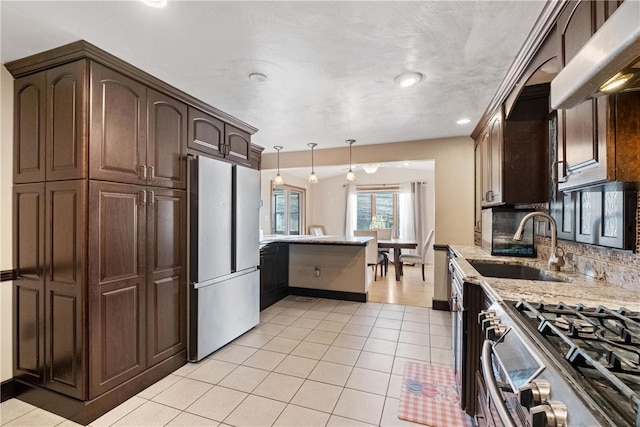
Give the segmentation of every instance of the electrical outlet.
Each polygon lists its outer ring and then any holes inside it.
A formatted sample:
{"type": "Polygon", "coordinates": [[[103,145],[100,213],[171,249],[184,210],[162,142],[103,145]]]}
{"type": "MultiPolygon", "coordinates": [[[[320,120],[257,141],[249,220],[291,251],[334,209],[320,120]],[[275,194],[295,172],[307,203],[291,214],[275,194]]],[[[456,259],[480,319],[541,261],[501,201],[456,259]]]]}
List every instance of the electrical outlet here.
{"type": "Polygon", "coordinates": [[[319,266],[315,266],[314,275],[316,277],[320,277],[321,273],[320,268],[319,266]]]}

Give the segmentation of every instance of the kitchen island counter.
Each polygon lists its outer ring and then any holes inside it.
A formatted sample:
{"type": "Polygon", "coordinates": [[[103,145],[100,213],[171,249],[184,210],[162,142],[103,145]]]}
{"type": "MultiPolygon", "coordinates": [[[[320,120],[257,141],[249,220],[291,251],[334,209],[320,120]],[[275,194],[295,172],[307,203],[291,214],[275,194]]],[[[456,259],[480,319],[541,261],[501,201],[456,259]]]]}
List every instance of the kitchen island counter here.
{"type": "Polygon", "coordinates": [[[263,245],[275,242],[281,242],[293,244],[311,244],[334,245],[362,246],[366,246],[373,238],[369,236],[345,237],[347,236],[329,235],[322,236],[304,235],[291,236],[277,235],[265,235],[259,244],[263,245]]]}
{"type": "Polygon", "coordinates": [[[530,301],[542,301],[548,304],[556,304],[560,302],[571,305],[582,304],[589,307],[595,307],[602,305],[612,309],[623,307],[635,311],[640,311],[640,302],[635,291],[625,289],[610,283],[571,271],[552,272],[547,270],[546,262],[536,258],[529,258],[493,256],[480,247],[474,246],[449,246],[457,256],[454,261],[457,266],[463,273],[465,282],[477,284],[483,287],[484,291],[494,300],[498,301],[502,300],[515,301],[522,299],[530,301]],[[563,280],[559,282],[488,277],[480,275],[468,261],[479,260],[495,263],[510,264],[519,264],[544,270],[546,275],[563,280]]]}

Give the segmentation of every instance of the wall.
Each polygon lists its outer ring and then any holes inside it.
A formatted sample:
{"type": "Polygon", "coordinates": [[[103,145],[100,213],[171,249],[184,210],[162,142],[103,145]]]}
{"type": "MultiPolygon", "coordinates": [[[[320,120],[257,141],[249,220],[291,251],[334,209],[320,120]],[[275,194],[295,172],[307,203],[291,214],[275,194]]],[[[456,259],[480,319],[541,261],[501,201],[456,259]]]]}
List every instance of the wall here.
{"type": "MultiPolygon", "coordinates": [[[[13,124],[13,78],[3,65],[1,67],[0,98],[0,270],[11,270],[13,265],[12,256],[12,194],[13,124]]],[[[0,383],[12,378],[12,282],[0,282],[0,383]]]]}
{"type": "MultiPolygon", "coordinates": [[[[353,146],[353,157],[360,164],[412,160],[434,160],[435,168],[433,180],[435,213],[434,217],[435,243],[469,245],[473,244],[474,189],[474,158],[473,141],[468,137],[457,137],[383,144],[353,146]]],[[[342,165],[348,157],[348,147],[314,151],[314,166],[342,165]]],[[[288,168],[309,167],[309,152],[281,152],[280,157],[281,173],[288,168]]],[[[268,170],[276,168],[276,154],[272,153],[263,155],[262,163],[263,173],[263,192],[265,179],[273,178],[275,174],[268,170]]],[[[333,190],[330,196],[326,195],[316,198],[314,193],[322,188],[311,190],[311,198],[314,204],[321,199],[337,200],[344,197],[333,190]]],[[[337,226],[339,220],[335,219],[328,232],[339,234],[344,234],[344,218],[341,226],[337,226]]],[[[313,213],[319,209],[318,205],[311,205],[313,213]]],[[[314,217],[312,212],[309,220],[324,219],[314,217]]],[[[331,211],[334,206],[329,204],[331,211]]],[[[335,178],[342,182],[342,178],[335,178]]]]}

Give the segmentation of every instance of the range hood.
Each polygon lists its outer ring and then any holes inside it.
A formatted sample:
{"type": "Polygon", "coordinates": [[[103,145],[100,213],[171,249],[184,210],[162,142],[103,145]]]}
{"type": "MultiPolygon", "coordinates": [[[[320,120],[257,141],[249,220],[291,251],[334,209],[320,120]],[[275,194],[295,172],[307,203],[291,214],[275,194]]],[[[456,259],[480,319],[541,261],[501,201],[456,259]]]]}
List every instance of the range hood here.
{"type": "Polygon", "coordinates": [[[588,41],[576,55],[558,74],[552,81],[550,92],[552,109],[566,109],[574,107],[587,99],[606,94],[600,87],[618,74],[630,74],[629,78],[626,83],[618,89],[622,90],[637,87],[640,83],[640,0],[625,0],[593,36],[588,41]]]}

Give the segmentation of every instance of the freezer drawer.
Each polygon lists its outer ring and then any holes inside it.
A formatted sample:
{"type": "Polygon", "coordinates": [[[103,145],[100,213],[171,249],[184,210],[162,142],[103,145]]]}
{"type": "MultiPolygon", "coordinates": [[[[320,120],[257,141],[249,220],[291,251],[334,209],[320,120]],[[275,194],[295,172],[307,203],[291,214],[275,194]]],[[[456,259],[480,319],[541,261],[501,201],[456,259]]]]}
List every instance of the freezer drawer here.
{"type": "Polygon", "coordinates": [[[190,318],[189,351],[188,357],[191,362],[198,361],[230,342],[259,323],[259,270],[252,269],[246,274],[238,275],[232,278],[206,286],[199,287],[192,285],[190,290],[191,306],[190,318]]]}

